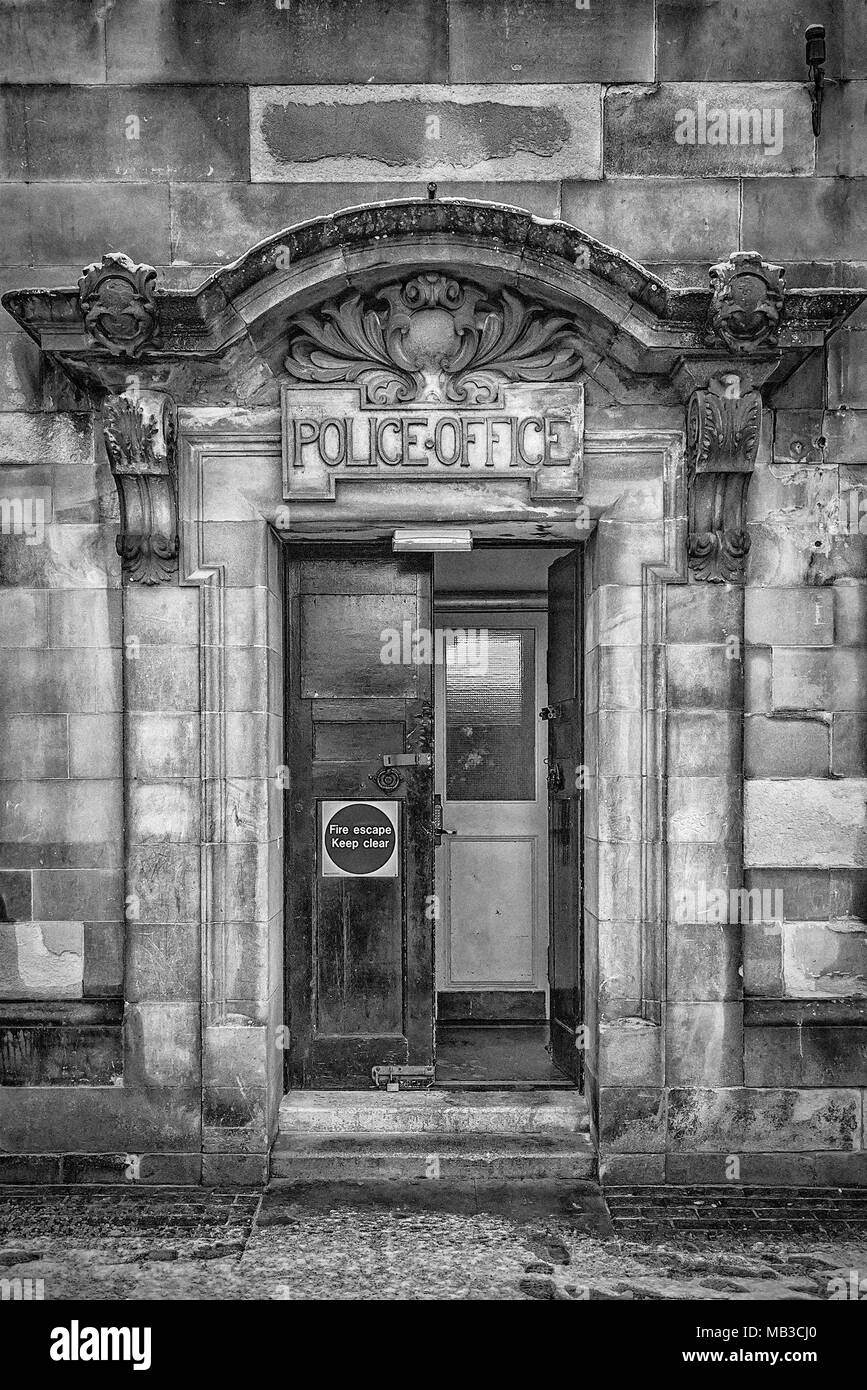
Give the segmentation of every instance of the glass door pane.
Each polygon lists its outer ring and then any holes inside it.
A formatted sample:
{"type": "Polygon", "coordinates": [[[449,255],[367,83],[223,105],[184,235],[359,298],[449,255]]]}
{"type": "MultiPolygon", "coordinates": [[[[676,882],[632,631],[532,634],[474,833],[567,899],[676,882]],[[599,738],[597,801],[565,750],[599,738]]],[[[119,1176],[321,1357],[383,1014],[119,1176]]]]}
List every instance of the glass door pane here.
{"type": "Polygon", "coordinates": [[[446,719],[446,794],[448,801],[518,801],[535,799],[534,630],[528,629],[481,630],[473,647],[458,641],[445,647],[446,719]]]}

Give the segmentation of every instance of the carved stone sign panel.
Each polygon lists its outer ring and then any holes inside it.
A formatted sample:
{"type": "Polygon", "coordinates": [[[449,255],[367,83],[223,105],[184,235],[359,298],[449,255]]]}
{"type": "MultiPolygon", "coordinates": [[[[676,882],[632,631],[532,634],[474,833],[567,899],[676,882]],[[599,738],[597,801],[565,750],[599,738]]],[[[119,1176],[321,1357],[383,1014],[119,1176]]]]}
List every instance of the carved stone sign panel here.
{"type": "Polygon", "coordinates": [[[283,388],[284,497],[294,500],[334,499],[338,480],[475,482],[511,478],[527,478],[531,497],[559,499],[582,496],[583,386],[576,384],[506,386],[495,404],[458,409],[450,405],[421,404],[407,407],[374,408],[365,403],[359,388],[283,388]]]}
{"type": "Polygon", "coordinates": [[[282,392],[286,498],[335,498],[336,480],[467,480],[526,477],[533,497],[577,497],[582,489],[583,388],[576,380],[582,366],[577,334],[570,320],[505,286],[495,291],[436,272],[420,272],[404,281],[363,292],[355,290],[291,322],[285,368],[291,383],[282,392]]]}

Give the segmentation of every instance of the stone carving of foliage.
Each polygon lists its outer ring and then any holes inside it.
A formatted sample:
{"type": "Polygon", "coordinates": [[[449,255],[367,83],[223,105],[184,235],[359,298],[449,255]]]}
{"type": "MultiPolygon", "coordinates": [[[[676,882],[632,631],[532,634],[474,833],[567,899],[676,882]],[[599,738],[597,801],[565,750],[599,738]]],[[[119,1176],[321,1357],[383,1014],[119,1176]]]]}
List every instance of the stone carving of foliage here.
{"type": "Polygon", "coordinates": [[[503,385],[513,382],[557,381],[575,378],[582,365],[578,336],[567,317],[527,301],[508,287],[495,292],[430,271],[365,295],[357,290],[291,321],[285,369],[294,381],[319,384],[360,383],[371,405],[383,405],[425,402],[485,405],[497,401],[503,385]]]}

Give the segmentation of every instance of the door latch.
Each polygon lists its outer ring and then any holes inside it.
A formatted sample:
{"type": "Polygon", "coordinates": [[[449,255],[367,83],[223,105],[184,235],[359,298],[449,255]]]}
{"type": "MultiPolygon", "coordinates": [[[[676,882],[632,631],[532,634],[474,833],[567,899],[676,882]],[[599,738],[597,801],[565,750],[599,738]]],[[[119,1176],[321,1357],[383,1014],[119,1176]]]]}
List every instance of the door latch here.
{"type": "Polygon", "coordinates": [[[390,1091],[405,1089],[425,1089],[433,1084],[435,1077],[435,1068],[431,1065],[414,1066],[410,1065],[375,1065],[370,1072],[375,1086],[390,1091]]]}
{"type": "Polygon", "coordinates": [[[545,720],[554,720],[560,717],[560,705],[548,705],[543,708],[539,714],[540,719],[545,720]]]}
{"type": "Polygon", "coordinates": [[[431,754],[427,752],[401,752],[399,753],[384,753],[380,754],[381,763],[384,768],[407,767],[431,767],[431,754]]]}

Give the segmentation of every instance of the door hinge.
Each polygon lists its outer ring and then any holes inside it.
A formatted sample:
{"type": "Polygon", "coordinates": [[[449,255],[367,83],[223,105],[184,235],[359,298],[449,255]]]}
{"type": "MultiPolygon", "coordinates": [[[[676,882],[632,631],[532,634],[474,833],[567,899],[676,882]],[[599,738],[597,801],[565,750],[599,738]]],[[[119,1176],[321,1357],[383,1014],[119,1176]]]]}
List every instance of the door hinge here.
{"type": "Polygon", "coordinates": [[[403,1089],[423,1089],[431,1086],[435,1078],[435,1066],[389,1065],[373,1066],[371,1074],[374,1084],[380,1089],[395,1091],[403,1089]]]}

